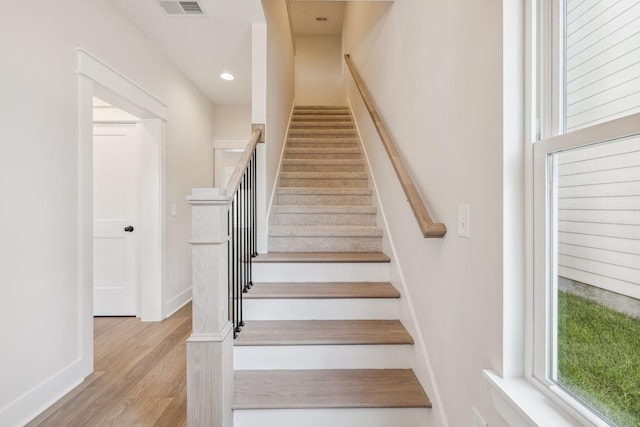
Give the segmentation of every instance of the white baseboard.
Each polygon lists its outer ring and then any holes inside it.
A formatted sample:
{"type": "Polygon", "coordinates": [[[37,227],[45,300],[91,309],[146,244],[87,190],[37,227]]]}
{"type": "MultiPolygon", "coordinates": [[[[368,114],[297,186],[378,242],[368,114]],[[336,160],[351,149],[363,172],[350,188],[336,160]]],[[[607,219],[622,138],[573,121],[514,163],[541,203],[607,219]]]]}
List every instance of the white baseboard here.
{"type": "Polygon", "coordinates": [[[77,360],[51,376],[39,384],[33,387],[0,409],[0,426],[15,427],[23,426],[35,418],[41,413],[81,383],[90,373],[86,367],[82,360],[77,360]]]}
{"type": "Polygon", "coordinates": [[[176,296],[168,300],[165,304],[164,314],[163,318],[168,318],[192,300],[192,287],[190,286],[176,296]]]}
{"type": "Polygon", "coordinates": [[[268,230],[264,231],[266,232],[258,232],[257,235],[257,251],[261,254],[268,253],[268,230]]]}

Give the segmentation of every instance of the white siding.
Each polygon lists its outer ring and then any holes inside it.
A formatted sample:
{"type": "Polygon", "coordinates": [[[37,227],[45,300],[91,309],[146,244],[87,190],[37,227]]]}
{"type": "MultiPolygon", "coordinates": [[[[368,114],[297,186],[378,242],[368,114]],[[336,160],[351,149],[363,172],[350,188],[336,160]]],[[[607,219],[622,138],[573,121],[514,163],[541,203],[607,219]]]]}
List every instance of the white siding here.
{"type": "Polygon", "coordinates": [[[566,41],[566,99],[567,131],[572,130],[640,111],[640,0],[604,0],[597,2],[578,0],[567,0],[566,41]]]}
{"type": "Polygon", "coordinates": [[[569,151],[558,154],[558,274],[567,278],[640,299],[640,136],[569,151]]]}

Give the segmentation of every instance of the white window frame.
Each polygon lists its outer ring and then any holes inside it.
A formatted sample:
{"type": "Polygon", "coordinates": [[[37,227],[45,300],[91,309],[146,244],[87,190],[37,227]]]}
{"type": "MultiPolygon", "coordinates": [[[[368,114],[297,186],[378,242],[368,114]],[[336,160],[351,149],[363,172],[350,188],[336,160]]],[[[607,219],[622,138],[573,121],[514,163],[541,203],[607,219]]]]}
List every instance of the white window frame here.
{"type": "Polygon", "coordinates": [[[566,125],[556,118],[563,117],[564,99],[557,95],[564,84],[562,80],[563,48],[558,41],[565,23],[559,20],[558,0],[504,0],[503,5],[504,62],[505,178],[518,183],[520,176],[514,170],[520,168],[524,184],[521,190],[505,185],[505,229],[509,230],[503,241],[505,265],[503,289],[503,363],[501,371],[486,370],[482,372],[490,387],[490,395],[495,409],[510,426],[547,426],[562,427],[589,426],[610,426],[605,421],[549,380],[549,348],[547,338],[551,326],[547,302],[550,288],[550,254],[546,240],[551,230],[548,203],[548,155],[558,151],[640,134],[640,113],[563,135],[566,125]],[[521,224],[524,230],[523,237],[515,227],[521,224]],[[520,140],[521,151],[511,143],[520,140]]]}
{"type": "Polygon", "coordinates": [[[556,228],[551,213],[553,206],[549,190],[553,184],[550,155],[563,150],[640,135],[640,113],[632,115],[536,142],[533,149],[533,241],[534,245],[533,297],[529,304],[533,313],[532,327],[533,331],[533,368],[530,380],[559,404],[572,410],[586,425],[609,426],[606,422],[575,398],[549,379],[556,376],[555,367],[556,353],[554,355],[557,326],[555,322],[557,311],[553,296],[557,294],[556,274],[553,270],[557,257],[552,240],[556,228]]]}
{"type": "Polygon", "coordinates": [[[531,102],[527,107],[531,113],[527,114],[534,122],[529,125],[535,130],[532,136],[532,189],[527,196],[532,210],[532,228],[527,245],[533,245],[531,290],[526,305],[531,315],[528,320],[527,331],[531,341],[526,356],[526,378],[541,392],[583,425],[606,426],[610,425],[577,399],[549,379],[557,376],[556,368],[557,328],[557,299],[552,297],[557,294],[557,274],[553,270],[557,263],[557,254],[552,240],[557,228],[551,215],[553,202],[550,189],[553,184],[551,154],[561,151],[636,135],[640,135],[640,114],[635,114],[565,134],[564,111],[565,105],[563,65],[565,60],[562,35],[564,25],[563,0],[531,0],[530,28],[533,33],[529,35],[530,45],[528,51],[532,65],[530,69],[533,73],[529,90],[531,102]]]}

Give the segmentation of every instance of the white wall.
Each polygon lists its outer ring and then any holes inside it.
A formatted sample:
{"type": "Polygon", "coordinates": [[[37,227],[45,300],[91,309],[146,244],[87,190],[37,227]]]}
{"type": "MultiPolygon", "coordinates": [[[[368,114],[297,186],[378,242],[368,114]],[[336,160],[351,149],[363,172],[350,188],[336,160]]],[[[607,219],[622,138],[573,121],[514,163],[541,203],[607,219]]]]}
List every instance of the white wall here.
{"type": "Polygon", "coordinates": [[[296,34],[295,77],[295,96],[297,105],[343,105],[345,100],[342,85],[342,67],[341,34],[296,34]]]}
{"type": "Polygon", "coordinates": [[[417,374],[435,401],[429,425],[472,426],[472,406],[476,407],[491,427],[505,426],[504,421],[492,410],[488,386],[482,378],[483,368],[502,372],[503,202],[503,157],[502,2],[458,0],[445,1],[403,0],[391,4],[347,2],[343,39],[344,53],[350,53],[373,97],[434,219],[447,225],[449,233],[442,239],[423,239],[385,152],[353,84],[348,83],[348,93],[377,185],[392,244],[395,249],[394,282],[405,280],[407,296],[415,307],[416,328],[421,332],[416,345],[424,344],[435,382],[430,381],[427,368],[418,369],[417,374]],[[457,237],[458,204],[471,205],[471,239],[457,237]]]}
{"type": "Polygon", "coordinates": [[[251,117],[252,110],[250,105],[215,105],[213,112],[213,125],[215,137],[250,137],[251,133],[251,126],[252,122],[251,117]]]}
{"type": "Polygon", "coordinates": [[[291,112],[294,100],[294,58],[285,0],[262,0],[267,24],[267,93],[266,124],[266,178],[267,204],[272,198],[291,112]]]}
{"type": "MultiPolygon", "coordinates": [[[[0,303],[0,340],[2,347],[0,402],[0,426],[21,425],[79,381],[92,370],[92,357],[83,359],[80,331],[84,319],[79,318],[79,295],[92,284],[79,282],[80,259],[79,246],[78,84],[76,48],[81,47],[144,88],[168,106],[168,122],[166,126],[166,218],[167,254],[165,300],[165,314],[188,299],[191,281],[189,247],[190,217],[184,197],[195,187],[211,186],[212,181],[212,106],[144,37],[105,0],[87,1],[62,0],[55,3],[4,1],[0,15],[0,55],[3,59],[0,82],[0,138],[2,150],[0,157],[0,195],[3,207],[0,225],[0,281],[3,293],[0,303]],[[171,203],[177,204],[178,215],[172,218],[168,208],[171,203]]],[[[91,265],[83,265],[90,272],[91,265]]]]}

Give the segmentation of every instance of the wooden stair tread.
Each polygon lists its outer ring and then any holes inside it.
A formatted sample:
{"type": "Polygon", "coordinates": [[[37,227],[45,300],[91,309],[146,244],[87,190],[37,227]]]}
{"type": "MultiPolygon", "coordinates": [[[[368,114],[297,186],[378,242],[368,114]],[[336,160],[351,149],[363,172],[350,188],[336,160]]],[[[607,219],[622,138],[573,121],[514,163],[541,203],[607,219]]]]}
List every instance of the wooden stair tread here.
{"type": "Polygon", "coordinates": [[[390,259],[387,255],[381,252],[271,252],[266,254],[261,254],[254,258],[253,262],[262,263],[389,263],[390,259]]]}
{"type": "Polygon", "coordinates": [[[244,297],[250,299],[328,299],[351,298],[399,298],[400,294],[392,284],[387,282],[302,282],[268,283],[256,283],[244,297]]]}
{"type": "Polygon", "coordinates": [[[346,369],[342,370],[290,370],[268,371],[234,371],[234,409],[290,409],[313,408],[401,408],[418,407],[431,408],[431,402],[412,371],[408,369],[346,369]]]}
{"type": "Polygon", "coordinates": [[[360,345],[413,344],[413,339],[399,320],[266,320],[264,321],[247,321],[241,332],[234,341],[234,345],[238,346],[297,345],[360,345]]]}

